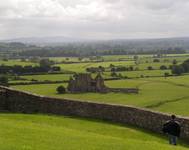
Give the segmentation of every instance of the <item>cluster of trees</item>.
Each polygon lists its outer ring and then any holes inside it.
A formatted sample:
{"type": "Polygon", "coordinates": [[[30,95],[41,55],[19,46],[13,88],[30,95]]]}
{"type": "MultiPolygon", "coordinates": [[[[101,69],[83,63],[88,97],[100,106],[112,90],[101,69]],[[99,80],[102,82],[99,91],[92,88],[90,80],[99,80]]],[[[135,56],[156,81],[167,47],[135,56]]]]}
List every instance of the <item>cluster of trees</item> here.
{"type": "Polygon", "coordinates": [[[91,73],[104,72],[105,71],[105,67],[100,66],[98,67],[94,67],[86,68],[86,71],[91,73]]]}
{"type": "Polygon", "coordinates": [[[8,84],[8,77],[3,75],[3,77],[1,74],[0,79],[0,85],[7,86],[8,84]]]}
{"type": "Polygon", "coordinates": [[[25,66],[17,65],[11,66],[1,65],[0,68],[0,74],[8,74],[6,73],[14,74],[18,74],[18,75],[22,74],[37,73],[42,73],[52,71],[60,71],[60,67],[56,67],[40,66],[25,66]]]}
{"type": "Polygon", "coordinates": [[[186,53],[186,51],[184,51],[189,49],[189,39],[187,38],[178,38],[172,39],[165,39],[143,40],[115,40],[103,41],[81,42],[56,44],[56,43],[52,44],[52,43],[43,44],[43,46],[25,44],[16,42],[4,43],[0,43],[0,52],[9,52],[13,56],[17,57],[18,56],[22,57],[38,56],[42,57],[65,56],[76,56],[80,57],[85,56],[91,56],[114,55],[121,55],[130,54],[134,55],[141,54],[156,54],[160,55],[165,54],[171,54],[186,53]]]}
{"type": "Polygon", "coordinates": [[[40,61],[39,66],[30,66],[32,65],[25,66],[17,65],[11,66],[1,65],[0,68],[0,74],[8,74],[6,73],[14,74],[18,74],[18,75],[22,74],[37,73],[42,73],[46,72],[45,73],[50,71],[55,72],[56,70],[56,72],[61,70],[61,68],[57,66],[52,66],[53,64],[53,62],[48,60],[49,59],[43,59],[41,60],[40,61]]]}
{"type": "Polygon", "coordinates": [[[113,67],[111,68],[111,72],[115,72],[128,71],[133,71],[134,70],[133,66],[126,67],[124,66],[116,66],[118,67],[113,67]]]}
{"type": "Polygon", "coordinates": [[[62,86],[58,86],[56,89],[57,93],[60,94],[65,94],[66,92],[66,88],[65,87],[61,85],[62,86]]]}
{"type": "Polygon", "coordinates": [[[169,69],[167,66],[163,65],[161,65],[160,68],[160,70],[165,70],[169,69]]]}
{"type": "MultiPolygon", "coordinates": [[[[134,68],[133,66],[126,67],[124,66],[115,66],[112,64],[111,63],[109,67],[111,72],[115,72],[128,71],[134,71],[134,68]]],[[[98,67],[94,67],[86,68],[86,71],[92,73],[103,72],[107,69],[104,67],[100,66],[98,67]]],[[[135,68],[136,71],[138,69],[136,68],[135,68]]]]}
{"type": "Polygon", "coordinates": [[[189,59],[185,61],[181,64],[179,65],[173,65],[172,68],[172,73],[176,75],[180,75],[184,73],[188,73],[189,71],[189,59]]]}
{"type": "Polygon", "coordinates": [[[162,50],[151,50],[147,51],[139,50],[132,50],[128,48],[124,48],[118,49],[116,47],[112,47],[114,48],[108,50],[106,49],[93,49],[92,47],[88,49],[82,49],[82,47],[74,48],[75,49],[60,47],[49,47],[47,48],[40,48],[38,49],[21,51],[19,54],[21,56],[28,57],[32,56],[49,57],[58,57],[62,56],[71,57],[92,56],[96,56],[111,55],[126,55],[145,54],[154,54],[158,53],[165,54],[175,54],[186,53],[186,51],[184,50],[168,50],[170,51],[162,50]]]}

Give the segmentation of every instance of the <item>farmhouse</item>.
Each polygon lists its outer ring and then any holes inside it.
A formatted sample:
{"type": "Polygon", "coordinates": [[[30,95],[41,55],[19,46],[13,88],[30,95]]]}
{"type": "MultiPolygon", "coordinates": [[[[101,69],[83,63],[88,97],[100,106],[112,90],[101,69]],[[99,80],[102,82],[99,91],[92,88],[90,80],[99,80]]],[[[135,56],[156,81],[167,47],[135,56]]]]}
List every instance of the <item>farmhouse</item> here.
{"type": "Polygon", "coordinates": [[[76,93],[91,92],[97,92],[101,93],[114,92],[131,93],[138,93],[138,89],[136,88],[111,88],[107,87],[104,83],[104,80],[100,73],[93,79],[91,76],[91,74],[83,73],[81,73],[76,75],[75,74],[74,78],[71,77],[68,84],[67,90],[72,93],[76,93]]]}

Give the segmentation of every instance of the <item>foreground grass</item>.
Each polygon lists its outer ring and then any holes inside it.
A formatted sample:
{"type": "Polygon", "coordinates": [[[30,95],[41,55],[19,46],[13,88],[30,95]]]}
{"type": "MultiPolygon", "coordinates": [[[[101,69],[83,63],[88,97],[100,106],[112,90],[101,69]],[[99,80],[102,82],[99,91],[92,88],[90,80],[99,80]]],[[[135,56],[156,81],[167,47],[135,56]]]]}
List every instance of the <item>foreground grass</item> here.
{"type": "Polygon", "coordinates": [[[133,128],[114,124],[110,124],[94,120],[88,120],[72,118],[64,117],[47,116],[39,115],[8,114],[0,114],[0,149],[3,150],[63,150],[104,150],[137,150],[141,149],[148,150],[187,150],[189,147],[181,143],[178,147],[174,147],[167,144],[167,139],[161,137],[161,136],[133,128]]]}

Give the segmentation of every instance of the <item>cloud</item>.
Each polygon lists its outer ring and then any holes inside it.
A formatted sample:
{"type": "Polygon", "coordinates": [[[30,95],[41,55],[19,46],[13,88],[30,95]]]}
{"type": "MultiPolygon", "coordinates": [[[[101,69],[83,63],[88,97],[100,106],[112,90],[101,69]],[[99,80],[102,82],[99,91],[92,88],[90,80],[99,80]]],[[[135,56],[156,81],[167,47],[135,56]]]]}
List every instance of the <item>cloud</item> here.
{"type": "Polygon", "coordinates": [[[160,0],[156,1],[152,0],[95,0],[88,0],[7,0],[0,2],[0,32],[1,38],[8,38],[32,36],[49,36],[53,35],[74,36],[78,37],[83,36],[91,38],[132,38],[155,37],[178,36],[187,36],[189,33],[188,29],[189,21],[189,0],[160,0]]]}

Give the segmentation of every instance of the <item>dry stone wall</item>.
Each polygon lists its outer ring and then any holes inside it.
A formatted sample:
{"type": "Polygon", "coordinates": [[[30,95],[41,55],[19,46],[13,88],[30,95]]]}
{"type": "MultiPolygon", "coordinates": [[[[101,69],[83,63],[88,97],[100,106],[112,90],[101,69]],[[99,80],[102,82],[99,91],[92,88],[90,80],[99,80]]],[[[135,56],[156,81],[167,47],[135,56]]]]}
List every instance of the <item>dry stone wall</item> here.
{"type": "MultiPolygon", "coordinates": [[[[48,114],[65,115],[91,118],[105,120],[119,123],[132,125],[138,127],[153,131],[155,132],[162,133],[161,129],[164,122],[171,118],[168,114],[160,113],[144,109],[137,108],[128,106],[106,104],[89,102],[77,101],[73,100],[53,98],[36,95],[11,89],[10,88],[0,87],[0,110],[6,110],[11,112],[26,113],[39,113],[48,114]]],[[[178,117],[178,121],[181,123],[182,129],[181,137],[184,139],[189,140],[189,118],[178,117]]]]}

